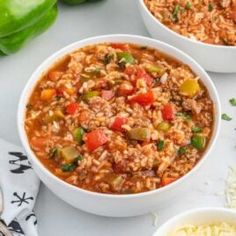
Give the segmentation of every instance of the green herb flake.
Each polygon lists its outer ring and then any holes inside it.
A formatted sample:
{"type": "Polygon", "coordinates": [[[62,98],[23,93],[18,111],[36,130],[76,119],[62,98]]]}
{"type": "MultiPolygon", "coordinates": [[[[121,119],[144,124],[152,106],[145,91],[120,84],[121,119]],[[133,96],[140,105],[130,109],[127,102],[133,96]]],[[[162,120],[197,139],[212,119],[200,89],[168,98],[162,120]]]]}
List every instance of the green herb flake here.
{"type": "Polygon", "coordinates": [[[229,121],[231,121],[233,119],[225,113],[224,112],[221,116],[222,120],[229,121]]]}
{"type": "Polygon", "coordinates": [[[51,149],[49,153],[49,155],[52,159],[54,157],[58,157],[60,154],[60,149],[57,147],[55,147],[51,149]]]}
{"type": "Polygon", "coordinates": [[[192,4],[189,2],[187,2],[185,7],[188,11],[189,10],[192,8],[192,4]]]}
{"type": "Polygon", "coordinates": [[[178,150],[178,154],[181,155],[185,154],[187,152],[187,148],[185,147],[180,147],[178,150]]]}
{"type": "Polygon", "coordinates": [[[61,166],[61,170],[64,172],[69,172],[74,171],[77,166],[75,163],[65,163],[67,164],[62,164],[61,166]]]}
{"type": "Polygon", "coordinates": [[[202,128],[200,127],[195,126],[195,127],[192,128],[192,132],[194,133],[198,133],[202,132],[202,128]]]}
{"type": "Polygon", "coordinates": [[[214,7],[212,3],[209,3],[208,6],[208,10],[209,12],[213,11],[214,7]]]}
{"type": "Polygon", "coordinates": [[[156,145],[158,150],[160,151],[164,149],[164,141],[163,140],[159,140],[159,141],[156,145]]]}
{"type": "Polygon", "coordinates": [[[180,5],[178,4],[176,4],[173,10],[172,14],[172,18],[174,22],[177,22],[179,19],[178,15],[179,16],[180,9],[180,5]]]}
{"type": "Polygon", "coordinates": [[[236,98],[231,98],[229,101],[232,106],[236,106],[236,98]]]}
{"type": "Polygon", "coordinates": [[[113,59],[113,55],[109,53],[107,54],[106,54],[103,60],[103,64],[105,65],[109,64],[112,60],[113,59]]]}
{"type": "Polygon", "coordinates": [[[83,160],[83,157],[79,155],[79,156],[75,158],[74,163],[78,163],[76,162],[81,161],[83,160]]]}

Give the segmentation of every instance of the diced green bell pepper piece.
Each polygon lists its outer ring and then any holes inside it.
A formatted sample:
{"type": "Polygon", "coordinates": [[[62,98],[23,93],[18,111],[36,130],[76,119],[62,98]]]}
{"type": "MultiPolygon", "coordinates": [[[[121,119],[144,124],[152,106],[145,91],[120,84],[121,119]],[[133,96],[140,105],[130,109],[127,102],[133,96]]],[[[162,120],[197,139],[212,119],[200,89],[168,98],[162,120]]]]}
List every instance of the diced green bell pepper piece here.
{"type": "Polygon", "coordinates": [[[48,115],[45,117],[45,121],[48,123],[50,123],[54,121],[59,121],[65,118],[65,117],[62,111],[58,109],[58,110],[53,111],[52,115],[48,115]]]}
{"type": "Polygon", "coordinates": [[[160,73],[163,69],[161,67],[154,65],[150,65],[152,64],[146,66],[146,70],[150,73],[160,73]]]}
{"type": "Polygon", "coordinates": [[[134,128],[128,131],[128,137],[133,140],[142,141],[144,141],[150,138],[150,130],[147,128],[134,128]]]}
{"type": "Polygon", "coordinates": [[[158,130],[160,131],[167,132],[170,128],[170,124],[167,122],[164,121],[160,123],[157,127],[158,130]]]}
{"type": "Polygon", "coordinates": [[[199,150],[205,149],[204,148],[206,144],[206,140],[204,136],[199,135],[195,134],[197,135],[193,135],[191,139],[191,142],[192,146],[199,150]]]}
{"type": "Polygon", "coordinates": [[[134,64],[134,60],[135,62],[133,55],[128,52],[118,52],[117,55],[118,59],[120,63],[130,64],[134,64]]]}
{"type": "Polygon", "coordinates": [[[17,32],[5,37],[0,38],[0,49],[3,53],[8,55],[14,53],[24,46],[29,40],[39,35],[48,29],[54,22],[57,16],[57,6],[55,5],[44,14],[40,20],[36,22],[36,23],[21,31],[17,32]]]}
{"type": "Polygon", "coordinates": [[[33,25],[37,22],[38,22],[40,18],[44,16],[45,13],[55,5],[57,1],[55,0],[0,0],[0,38],[2,37],[9,36],[10,34],[18,32],[27,28],[33,25]]]}
{"type": "Polygon", "coordinates": [[[71,146],[66,147],[62,148],[60,153],[62,158],[68,163],[72,163],[79,155],[80,157],[80,154],[76,148],[71,146]]]}
{"type": "Polygon", "coordinates": [[[77,128],[73,131],[73,136],[76,141],[81,145],[83,142],[83,136],[85,133],[84,129],[81,127],[77,128]]]}
{"type": "Polygon", "coordinates": [[[100,93],[97,91],[90,91],[88,92],[83,95],[82,94],[82,99],[87,102],[92,98],[95,97],[99,96],[100,93]]]}

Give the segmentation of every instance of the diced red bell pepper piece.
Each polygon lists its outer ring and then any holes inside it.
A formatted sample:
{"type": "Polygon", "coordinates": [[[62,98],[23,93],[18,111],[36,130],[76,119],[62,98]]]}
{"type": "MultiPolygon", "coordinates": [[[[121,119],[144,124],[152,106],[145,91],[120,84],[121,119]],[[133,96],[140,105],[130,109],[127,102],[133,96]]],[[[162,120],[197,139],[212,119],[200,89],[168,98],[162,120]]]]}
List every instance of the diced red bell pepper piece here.
{"type": "Polygon", "coordinates": [[[141,69],[139,68],[137,72],[137,76],[136,74],[137,79],[143,79],[149,87],[151,87],[153,83],[154,78],[150,75],[143,69],[141,69]]]}
{"type": "Polygon", "coordinates": [[[77,103],[70,103],[70,104],[66,106],[66,112],[71,115],[75,114],[77,111],[79,107],[79,104],[77,103]]]}
{"type": "Polygon", "coordinates": [[[102,90],[101,95],[103,99],[108,100],[109,100],[114,97],[114,92],[111,90],[102,90]]]}
{"type": "Polygon", "coordinates": [[[168,104],[164,105],[164,106],[161,111],[162,112],[162,116],[164,120],[169,121],[174,119],[175,117],[175,113],[174,108],[171,104],[168,104]]]}
{"type": "Polygon", "coordinates": [[[115,49],[119,49],[123,51],[126,51],[128,49],[126,44],[120,43],[113,43],[112,42],[111,47],[115,49]]]}
{"type": "Polygon", "coordinates": [[[161,182],[161,186],[165,186],[168,185],[177,180],[177,178],[171,177],[162,177],[161,182]]]}
{"type": "Polygon", "coordinates": [[[125,81],[121,83],[118,89],[118,91],[119,95],[124,96],[126,96],[130,95],[134,92],[134,88],[132,84],[128,81],[125,81]]]}
{"type": "Polygon", "coordinates": [[[107,144],[108,139],[104,132],[102,130],[96,129],[98,130],[94,130],[89,133],[87,133],[85,139],[85,143],[89,151],[93,151],[99,147],[105,144],[106,142],[107,144]]]}
{"type": "Polygon", "coordinates": [[[119,132],[123,131],[122,126],[123,125],[127,123],[127,118],[123,117],[116,117],[112,125],[111,124],[111,129],[115,131],[119,131],[119,132]]]}
{"type": "Polygon", "coordinates": [[[151,105],[155,100],[154,95],[152,91],[149,91],[149,92],[141,94],[136,95],[131,98],[130,101],[131,103],[135,102],[141,104],[139,105],[144,106],[151,105]]]}

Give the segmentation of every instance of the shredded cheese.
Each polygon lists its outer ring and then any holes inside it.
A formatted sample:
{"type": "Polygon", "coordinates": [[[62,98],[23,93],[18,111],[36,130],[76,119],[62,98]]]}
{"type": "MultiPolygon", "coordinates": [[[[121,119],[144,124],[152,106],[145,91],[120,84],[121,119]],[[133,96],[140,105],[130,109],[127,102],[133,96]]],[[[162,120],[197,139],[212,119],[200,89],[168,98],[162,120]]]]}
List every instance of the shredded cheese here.
{"type": "Polygon", "coordinates": [[[233,225],[225,223],[219,223],[219,224],[199,225],[200,226],[194,225],[187,225],[180,228],[179,228],[169,235],[170,236],[236,236],[236,225],[233,225]]]}
{"type": "Polygon", "coordinates": [[[228,176],[226,182],[225,194],[226,198],[227,207],[231,208],[236,209],[236,168],[230,167],[229,170],[228,176]]]}

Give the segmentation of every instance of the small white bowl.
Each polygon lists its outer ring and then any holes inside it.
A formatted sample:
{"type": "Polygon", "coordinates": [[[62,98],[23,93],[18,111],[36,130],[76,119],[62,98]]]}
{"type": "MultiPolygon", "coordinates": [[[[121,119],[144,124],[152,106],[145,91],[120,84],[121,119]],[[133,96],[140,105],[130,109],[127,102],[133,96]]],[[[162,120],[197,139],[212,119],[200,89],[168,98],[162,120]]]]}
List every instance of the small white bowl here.
{"type": "Polygon", "coordinates": [[[232,73],[236,72],[236,46],[228,46],[208,44],[195,40],[189,38],[181,35],[170,29],[159,21],[149,10],[145,4],[143,0],[139,0],[139,9],[145,24],[149,32],[153,38],[166,42],[182,50],[191,56],[201,65],[208,71],[226,73],[232,73]]]}
{"type": "Polygon", "coordinates": [[[159,41],[144,37],[131,35],[109,35],[105,36],[95,37],[76,42],[58,51],[43,62],[34,72],[23,90],[19,103],[17,120],[19,133],[23,146],[28,154],[31,163],[36,173],[45,184],[50,189],[59,197],[73,206],[82,210],[99,215],[116,217],[141,215],[152,211],[168,204],[179,193],[186,189],[186,185],[195,175],[208,156],[211,150],[214,145],[220,129],[220,116],[221,112],[219,98],[215,87],[208,75],[194,60],[184,53],[177,49],[171,46],[159,41]],[[119,195],[98,193],[85,190],[69,184],[63,181],[51,173],[39,160],[31,149],[29,144],[24,125],[25,115],[25,110],[30,96],[35,86],[43,73],[47,72],[49,68],[66,55],[78,49],[87,45],[91,45],[106,42],[125,42],[148,46],[157,49],[190,66],[193,71],[200,77],[208,90],[209,94],[215,105],[215,122],[211,140],[202,158],[196,166],[187,174],[173,183],[159,189],[143,193],[119,195]]]}
{"type": "Polygon", "coordinates": [[[172,218],[165,223],[155,232],[153,236],[166,236],[171,235],[170,233],[177,228],[178,228],[185,225],[191,224],[196,225],[209,224],[216,223],[225,222],[229,224],[236,224],[236,211],[231,210],[223,208],[199,208],[201,209],[197,209],[191,210],[176,216],[172,218]]]}

